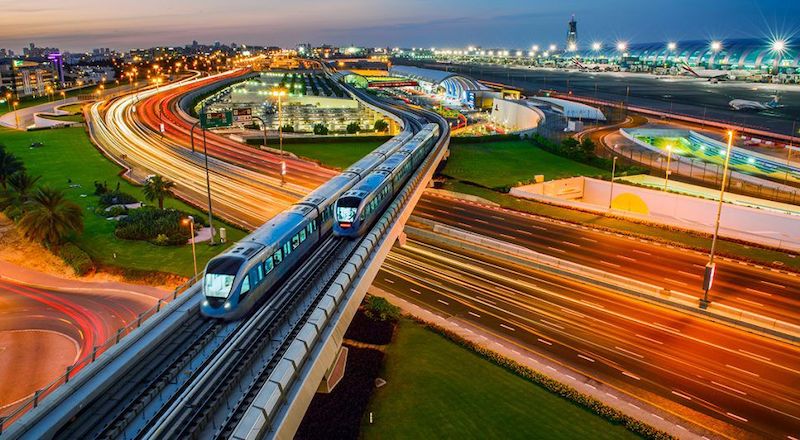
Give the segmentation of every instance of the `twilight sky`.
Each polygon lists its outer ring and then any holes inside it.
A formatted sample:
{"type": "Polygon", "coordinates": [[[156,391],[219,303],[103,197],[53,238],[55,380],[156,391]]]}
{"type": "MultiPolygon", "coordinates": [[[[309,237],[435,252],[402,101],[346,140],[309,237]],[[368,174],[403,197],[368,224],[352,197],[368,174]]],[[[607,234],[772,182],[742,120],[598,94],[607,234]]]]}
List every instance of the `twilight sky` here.
{"type": "Polygon", "coordinates": [[[719,39],[778,35],[800,41],[800,1],[790,0],[430,0],[60,0],[0,0],[0,47],[18,50],[29,42],[73,51],[101,47],[125,49],[158,45],[183,45],[192,41],[276,45],[288,47],[301,42],[384,46],[461,47],[472,44],[487,47],[524,48],[536,44],[564,43],[569,15],[575,12],[579,25],[579,39],[585,45],[594,40],[644,42],[689,39],[719,39]]]}

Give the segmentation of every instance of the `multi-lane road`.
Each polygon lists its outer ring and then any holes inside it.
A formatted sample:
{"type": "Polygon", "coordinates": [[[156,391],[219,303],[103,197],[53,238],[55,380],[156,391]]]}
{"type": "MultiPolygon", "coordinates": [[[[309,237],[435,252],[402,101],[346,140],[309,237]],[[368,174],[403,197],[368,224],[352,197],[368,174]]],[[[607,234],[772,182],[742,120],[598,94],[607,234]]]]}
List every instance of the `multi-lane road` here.
{"type": "MultiPolygon", "coordinates": [[[[706,254],[600,230],[501,208],[486,206],[473,202],[428,193],[417,205],[415,215],[471,232],[516,244],[538,252],[678,291],[701,296],[703,270],[708,258],[706,254]]],[[[721,259],[718,263],[714,287],[710,293],[710,300],[795,324],[800,324],[800,277],[790,273],[786,273],[721,259]]]]}
{"type": "Polygon", "coordinates": [[[397,248],[390,254],[375,281],[376,286],[451,319],[463,320],[488,332],[513,341],[521,347],[557,361],[601,383],[609,385],[723,435],[738,438],[771,436],[785,439],[800,432],[800,351],[795,347],[623,297],[613,292],[594,288],[503,262],[488,261],[483,257],[411,240],[404,248],[397,248]]]}

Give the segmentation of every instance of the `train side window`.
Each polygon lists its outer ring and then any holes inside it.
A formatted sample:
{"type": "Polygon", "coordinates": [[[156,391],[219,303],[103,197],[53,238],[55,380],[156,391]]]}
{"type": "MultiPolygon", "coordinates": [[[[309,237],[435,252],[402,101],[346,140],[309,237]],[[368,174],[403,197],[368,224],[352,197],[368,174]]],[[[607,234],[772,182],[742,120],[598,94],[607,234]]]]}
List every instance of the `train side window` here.
{"type": "Polygon", "coordinates": [[[244,295],[245,294],[250,290],[250,286],[249,275],[246,275],[243,280],[242,283],[240,291],[240,295],[244,295]]]}
{"type": "Polygon", "coordinates": [[[306,233],[306,229],[302,229],[299,233],[299,239],[300,243],[304,242],[306,239],[307,234],[306,233]]]}
{"type": "Polygon", "coordinates": [[[285,256],[289,257],[288,256],[291,252],[293,248],[291,247],[291,243],[288,241],[283,245],[284,255],[285,256]]]}
{"type": "Polygon", "coordinates": [[[264,263],[264,266],[265,274],[269,274],[272,270],[274,267],[274,262],[273,257],[268,257],[264,263]]]}
{"type": "Polygon", "coordinates": [[[259,265],[257,268],[258,278],[258,282],[260,282],[264,277],[264,275],[263,266],[259,265]]]}
{"type": "Polygon", "coordinates": [[[292,249],[296,249],[299,245],[300,244],[300,240],[299,233],[292,237],[291,241],[291,245],[292,249]]]}
{"type": "Polygon", "coordinates": [[[274,260],[274,264],[277,265],[281,263],[283,259],[282,249],[278,249],[274,254],[273,256],[274,260]]]}

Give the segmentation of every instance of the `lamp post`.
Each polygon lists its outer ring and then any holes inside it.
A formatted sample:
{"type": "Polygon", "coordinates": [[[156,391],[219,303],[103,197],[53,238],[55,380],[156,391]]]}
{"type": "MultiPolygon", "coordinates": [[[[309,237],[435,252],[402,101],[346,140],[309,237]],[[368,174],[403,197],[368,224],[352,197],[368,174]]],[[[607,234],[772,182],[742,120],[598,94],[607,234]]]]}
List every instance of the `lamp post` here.
{"type": "Polygon", "coordinates": [[[198,273],[197,267],[197,263],[195,245],[195,238],[194,227],[195,221],[193,216],[189,216],[182,221],[184,225],[188,224],[190,228],[192,249],[194,272],[195,279],[198,273]]]}
{"type": "Polygon", "coordinates": [[[787,147],[787,158],[786,167],[785,180],[785,184],[789,184],[788,183],[790,164],[792,150],[798,148],[793,146],[794,136],[796,128],[796,121],[793,121],[792,134],[790,139],[790,143],[787,147]]]}
{"type": "Polygon", "coordinates": [[[13,104],[13,108],[15,115],[15,119],[16,129],[19,129],[20,127],[19,115],[17,111],[17,108],[19,104],[19,101],[14,101],[13,104]]]}
{"type": "Polygon", "coordinates": [[[667,191],[669,176],[671,172],[670,168],[671,164],[672,145],[667,145],[668,156],[666,169],[665,176],[665,181],[663,191],[667,191]]]}
{"type": "Polygon", "coordinates": [[[286,90],[273,90],[271,93],[272,95],[277,97],[278,105],[279,127],[279,144],[281,160],[281,167],[280,171],[281,179],[281,183],[282,187],[285,183],[286,165],[284,160],[283,147],[283,130],[282,107],[282,97],[286,95],[286,90]]]}
{"type": "Polygon", "coordinates": [[[614,182],[616,166],[617,160],[618,160],[618,156],[614,156],[612,164],[612,171],[610,187],[609,203],[608,205],[609,211],[612,207],[613,197],[614,182]]]}
{"type": "Polygon", "coordinates": [[[12,110],[12,101],[11,99],[13,95],[9,92],[7,92],[5,96],[6,98],[6,102],[8,106],[9,112],[13,111],[12,110]]]}
{"type": "Polygon", "coordinates": [[[727,179],[734,134],[733,130],[728,130],[728,140],[721,186],[717,213],[715,223],[715,229],[709,256],[709,260],[706,266],[703,283],[704,295],[699,304],[700,309],[706,309],[710,303],[708,296],[708,292],[712,286],[715,269],[714,256],[715,258],[715,251],[720,225],[720,220],[725,190],[727,183],[727,179]]]}

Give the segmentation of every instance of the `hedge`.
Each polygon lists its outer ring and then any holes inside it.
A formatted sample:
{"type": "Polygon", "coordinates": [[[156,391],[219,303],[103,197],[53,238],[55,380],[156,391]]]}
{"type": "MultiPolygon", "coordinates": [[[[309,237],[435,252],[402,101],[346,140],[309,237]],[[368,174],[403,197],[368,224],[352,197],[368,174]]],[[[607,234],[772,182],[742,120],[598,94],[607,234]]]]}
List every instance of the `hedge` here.
{"type": "Polygon", "coordinates": [[[429,323],[413,316],[408,317],[426,328],[459,345],[477,354],[487,360],[522,378],[541,386],[547,390],[568,400],[602,417],[612,423],[622,425],[630,431],[647,439],[661,440],[676,439],[672,435],[657,429],[599,401],[595,398],[582,393],[570,386],[566,385],[479,345],[470,341],[451,331],[440,326],[429,323]]]}
{"type": "Polygon", "coordinates": [[[58,249],[58,256],[73,269],[78,276],[82,276],[90,272],[95,269],[94,264],[89,255],[73,243],[67,242],[58,249]]]}

